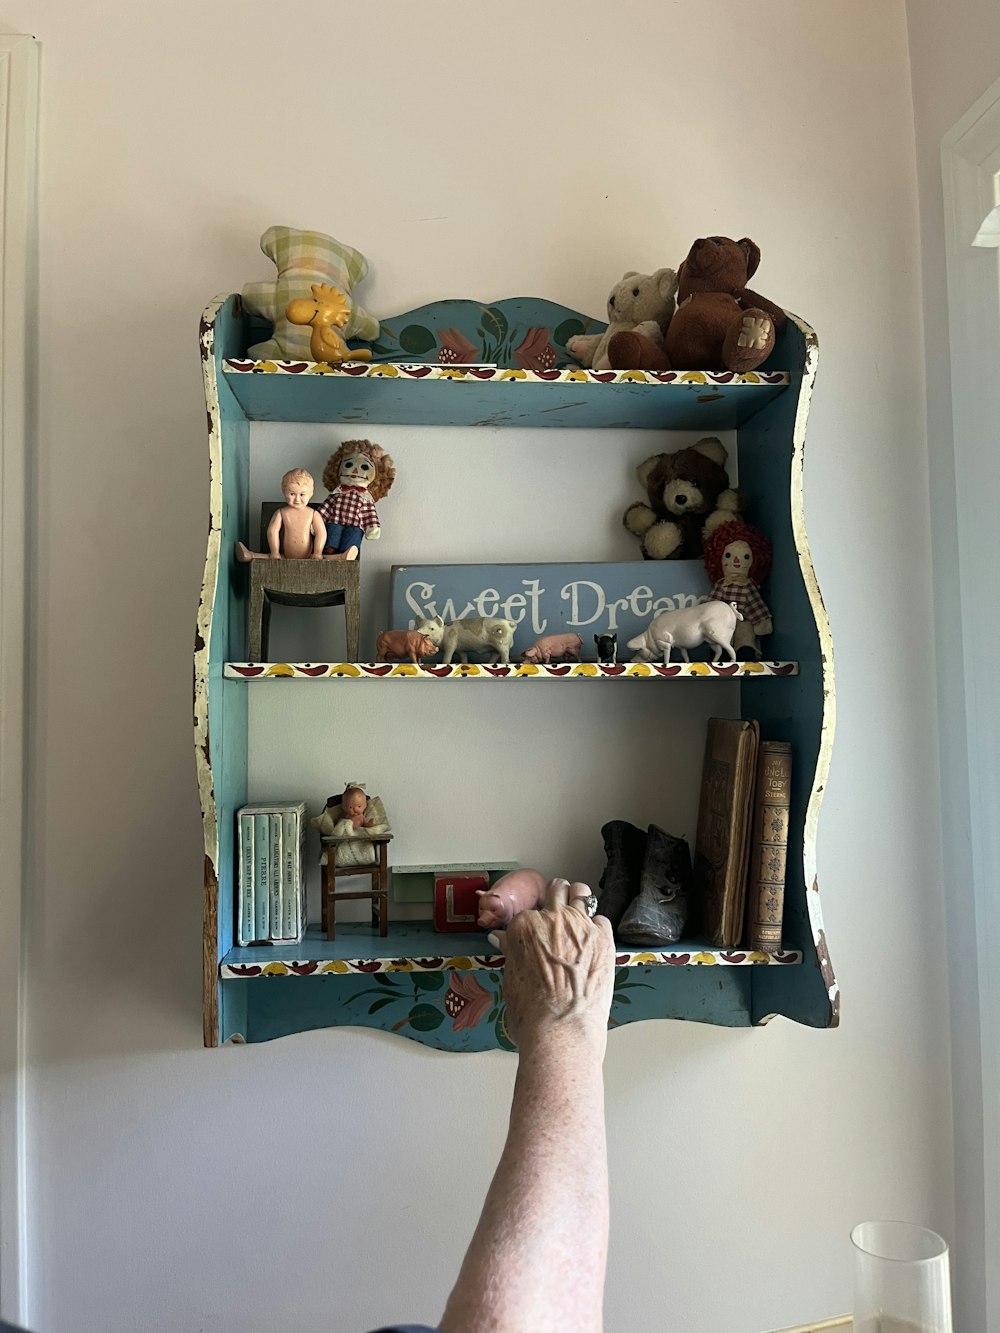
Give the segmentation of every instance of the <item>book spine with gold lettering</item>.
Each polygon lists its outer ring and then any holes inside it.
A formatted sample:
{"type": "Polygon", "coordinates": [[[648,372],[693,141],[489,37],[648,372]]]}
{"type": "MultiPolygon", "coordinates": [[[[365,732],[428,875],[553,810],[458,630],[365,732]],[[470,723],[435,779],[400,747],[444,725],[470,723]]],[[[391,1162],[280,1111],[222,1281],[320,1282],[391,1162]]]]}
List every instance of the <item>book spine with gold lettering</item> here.
{"type": "Polygon", "coordinates": [[[780,952],[782,945],[782,922],[786,869],[792,760],[791,745],[786,742],[761,740],[759,747],[747,903],[748,931],[748,947],[767,953],[780,952]]]}

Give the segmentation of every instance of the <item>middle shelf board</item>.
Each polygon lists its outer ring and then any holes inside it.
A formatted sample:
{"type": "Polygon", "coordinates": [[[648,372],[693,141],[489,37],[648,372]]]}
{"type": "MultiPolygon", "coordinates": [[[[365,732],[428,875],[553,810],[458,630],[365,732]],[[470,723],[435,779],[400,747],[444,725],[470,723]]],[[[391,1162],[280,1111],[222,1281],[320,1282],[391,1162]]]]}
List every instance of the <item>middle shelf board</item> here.
{"type": "Polygon", "coordinates": [[[580,367],[539,371],[487,366],[461,368],[428,364],[348,363],[336,369],[324,363],[228,358],[223,363],[225,379],[247,418],[254,421],[343,422],[422,425],[548,427],[707,430],[735,429],[790,387],[790,372],[759,370],[743,374],[727,371],[594,371],[580,367]]]}
{"type": "MultiPolygon", "coordinates": [[[[390,922],[389,935],[381,939],[368,924],[337,924],[337,939],[329,942],[319,928],[310,928],[302,941],[234,947],[223,957],[219,970],[221,980],[285,976],[330,976],[387,972],[432,972],[454,970],[495,970],[503,967],[504,955],[495,953],[484,933],[443,933],[434,931],[429,921],[390,922]]],[[[746,949],[714,950],[701,941],[691,940],[655,950],[616,943],[616,967],[671,966],[773,966],[801,964],[802,952],[792,949],[772,954],[746,949]]]]}
{"type": "Polygon", "coordinates": [[[796,676],[800,668],[796,661],[770,661],[766,662],[707,663],[622,663],[606,665],[591,662],[538,665],[530,663],[493,664],[473,663],[454,663],[446,665],[399,663],[341,663],[225,662],[224,674],[227,678],[251,681],[274,679],[320,680],[325,679],[411,680],[498,679],[599,679],[614,680],[700,678],[752,678],[796,676]]]}

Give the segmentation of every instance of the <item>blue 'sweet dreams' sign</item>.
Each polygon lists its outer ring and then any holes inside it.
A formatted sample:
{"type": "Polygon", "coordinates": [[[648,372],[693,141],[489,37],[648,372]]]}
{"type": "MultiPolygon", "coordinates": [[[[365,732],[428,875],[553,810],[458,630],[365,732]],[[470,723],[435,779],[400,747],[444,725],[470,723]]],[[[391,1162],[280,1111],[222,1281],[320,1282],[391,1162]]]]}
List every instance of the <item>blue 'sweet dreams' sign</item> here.
{"type": "Polygon", "coordinates": [[[439,615],[446,621],[472,616],[502,617],[517,622],[513,651],[520,654],[540,635],[574,630],[584,638],[584,654],[588,656],[593,633],[617,632],[620,645],[643,630],[658,611],[693,605],[706,599],[712,585],[700,560],[686,561],[548,564],[412,565],[392,567],[391,626],[396,629],[413,628],[417,619],[439,615]]]}

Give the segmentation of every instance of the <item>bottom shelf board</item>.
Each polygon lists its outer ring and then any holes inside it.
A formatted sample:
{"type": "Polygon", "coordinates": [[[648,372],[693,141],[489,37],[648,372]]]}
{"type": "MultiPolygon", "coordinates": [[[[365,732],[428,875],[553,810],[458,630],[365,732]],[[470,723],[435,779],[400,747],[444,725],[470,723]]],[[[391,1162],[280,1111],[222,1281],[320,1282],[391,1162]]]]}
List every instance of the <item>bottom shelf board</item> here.
{"type": "MultiPolygon", "coordinates": [[[[504,957],[496,953],[483,933],[437,933],[428,920],[390,923],[389,934],[383,939],[366,923],[337,924],[337,939],[329,942],[318,927],[310,927],[302,941],[234,947],[223,958],[218,969],[221,980],[267,977],[332,976],[386,972],[424,972],[502,969],[504,957]]],[[[717,950],[698,940],[686,940],[664,949],[647,949],[634,945],[616,944],[616,967],[675,966],[722,966],[729,967],[794,965],[802,963],[802,952],[792,949],[773,954],[743,949],[717,950]]]]}

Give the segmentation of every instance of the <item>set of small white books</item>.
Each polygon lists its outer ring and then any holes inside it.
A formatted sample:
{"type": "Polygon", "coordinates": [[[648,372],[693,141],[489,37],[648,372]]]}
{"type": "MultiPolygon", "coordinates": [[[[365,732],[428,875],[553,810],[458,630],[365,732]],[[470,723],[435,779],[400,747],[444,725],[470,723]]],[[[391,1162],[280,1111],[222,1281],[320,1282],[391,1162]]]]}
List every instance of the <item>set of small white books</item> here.
{"type": "Polygon", "coordinates": [[[304,864],[305,802],[248,804],[238,811],[238,863],[239,867],[236,932],[238,945],[301,940],[306,928],[306,908],[304,864]]]}

